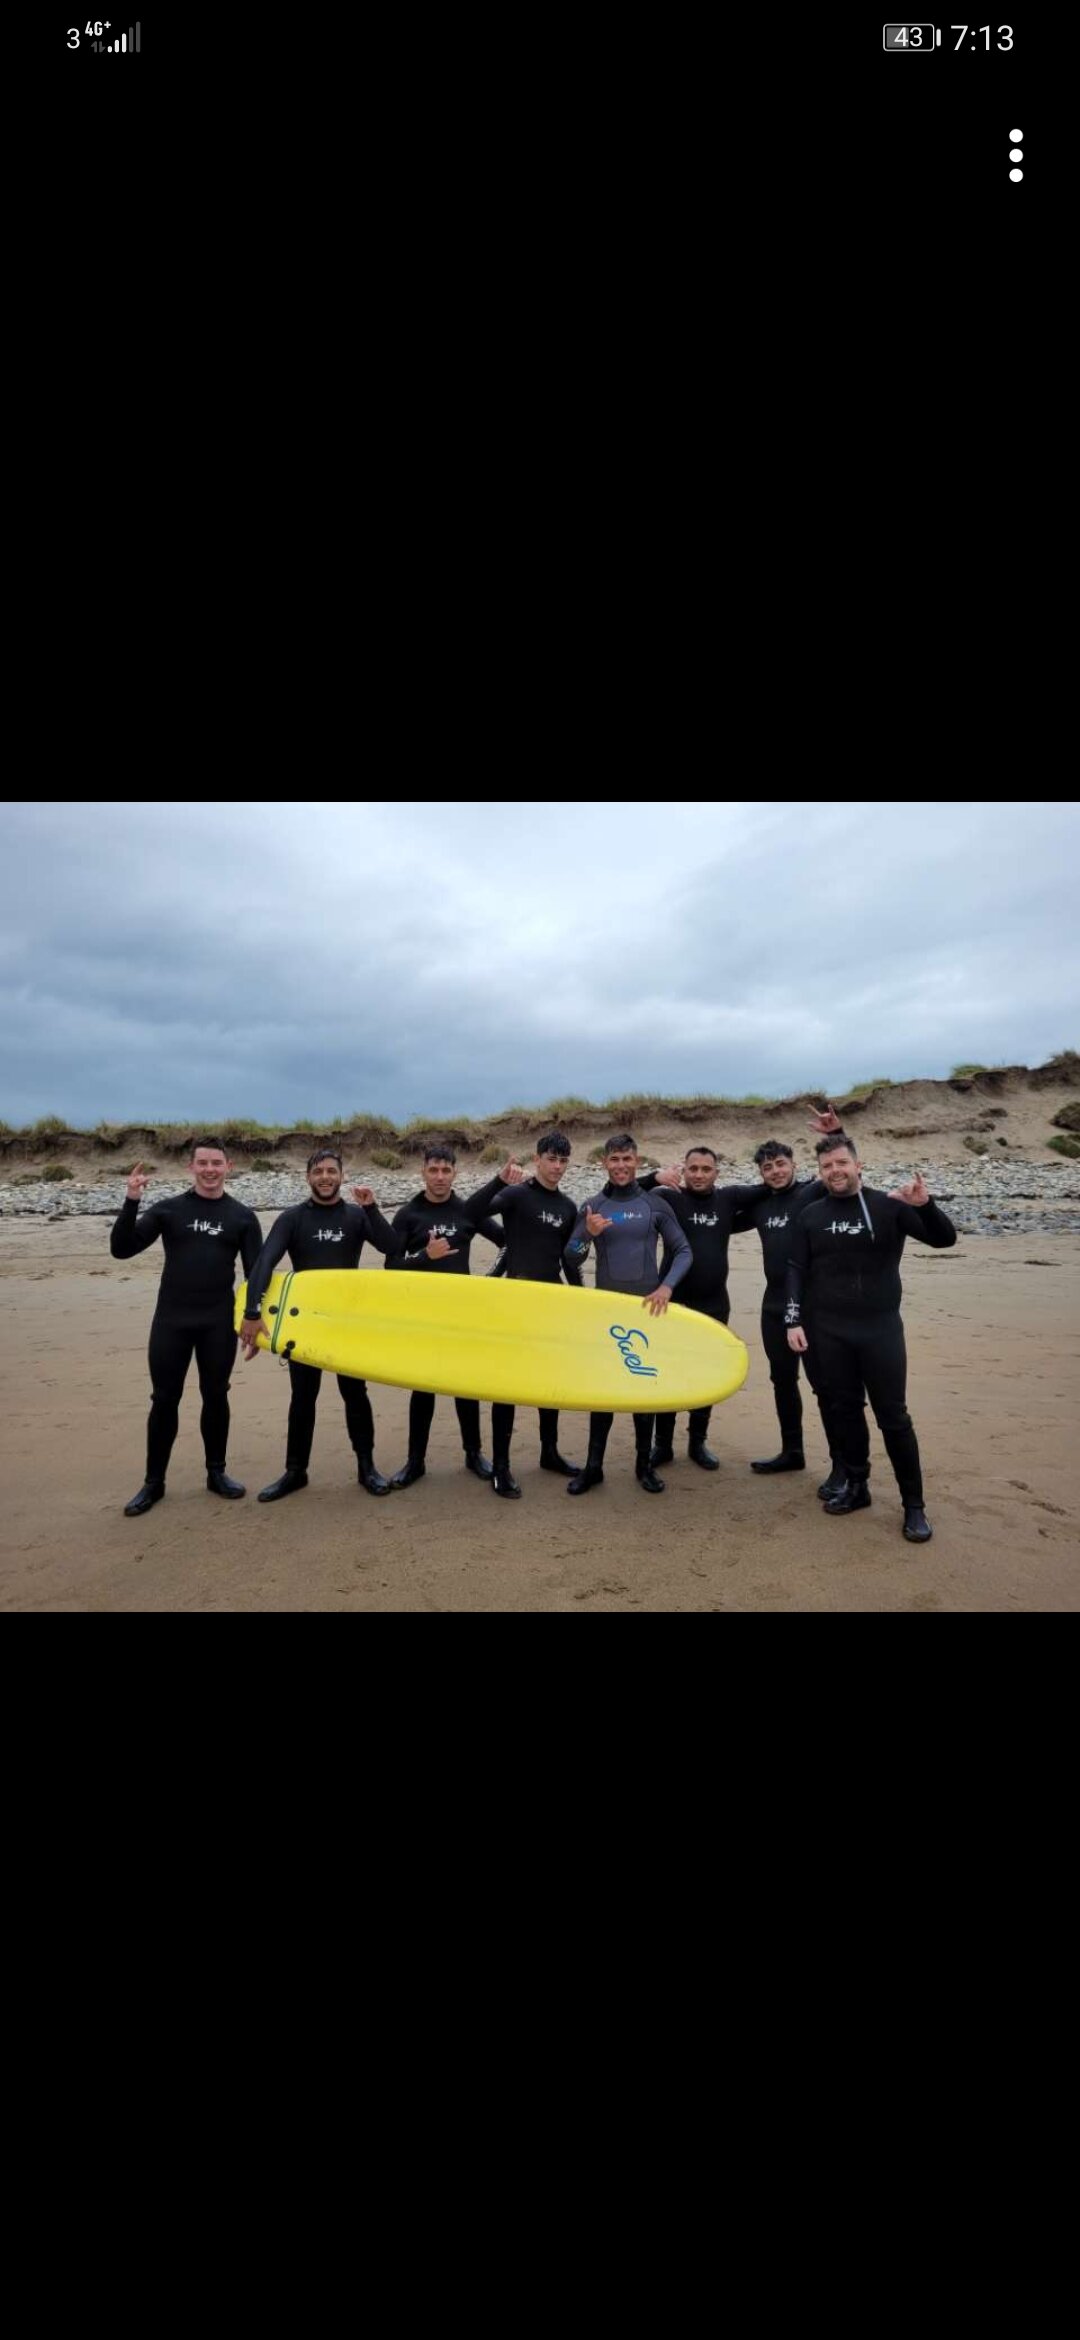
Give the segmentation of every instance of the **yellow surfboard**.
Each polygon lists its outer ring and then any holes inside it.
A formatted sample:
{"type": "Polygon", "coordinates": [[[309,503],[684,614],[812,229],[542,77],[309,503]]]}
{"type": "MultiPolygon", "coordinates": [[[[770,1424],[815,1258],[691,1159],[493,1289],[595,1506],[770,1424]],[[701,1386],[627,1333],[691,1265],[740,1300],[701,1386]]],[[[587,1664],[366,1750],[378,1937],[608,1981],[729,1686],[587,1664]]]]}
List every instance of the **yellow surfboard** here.
{"type": "MultiPolygon", "coordinates": [[[[259,1347],[338,1374],[451,1395],[570,1410],[673,1411],[713,1404],[733,1395],[746,1378],[749,1361],[746,1344],[712,1319],[674,1304],[655,1317],[639,1299],[589,1288],[416,1271],[307,1271],[273,1275],[262,1308],[273,1338],[259,1337],[259,1347]]],[[[246,1285],[237,1294],[235,1321],[239,1330],[246,1299],[246,1285]]]]}

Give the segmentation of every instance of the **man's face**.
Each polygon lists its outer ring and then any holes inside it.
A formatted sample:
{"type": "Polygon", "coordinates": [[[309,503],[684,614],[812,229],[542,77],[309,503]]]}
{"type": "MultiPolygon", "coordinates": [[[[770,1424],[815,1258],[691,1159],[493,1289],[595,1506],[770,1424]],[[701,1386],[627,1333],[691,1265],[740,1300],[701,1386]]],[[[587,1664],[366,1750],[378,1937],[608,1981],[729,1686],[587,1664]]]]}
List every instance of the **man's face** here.
{"type": "Polygon", "coordinates": [[[217,1149],[207,1148],[197,1148],[192,1157],[192,1175],[196,1192],[204,1199],[220,1199],[228,1176],[233,1168],[224,1152],[217,1149]]]}
{"type": "Polygon", "coordinates": [[[546,1152],[535,1156],[535,1174],[539,1183],[549,1191],[555,1191],[569,1165],[569,1156],[546,1152]]]}
{"type": "Polygon", "coordinates": [[[636,1148],[626,1148],[605,1153],[605,1166],[609,1182],[616,1187],[626,1187],[636,1179],[639,1157],[636,1148]]]}
{"type": "Polygon", "coordinates": [[[442,1158],[434,1158],[424,1163],[423,1168],[424,1187],[427,1200],[433,1204],[440,1204],[446,1201],[453,1187],[456,1165],[442,1158]]]}
{"type": "Polygon", "coordinates": [[[850,1148],[837,1148],[819,1157],[819,1174],[829,1193],[839,1197],[856,1194],[861,1181],[861,1165],[857,1157],[850,1148]]]}
{"type": "Polygon", "coordinates": [[[684,1165],[684,1178],[686,1187],[691,1193],[704,1195],[712,1192],[715,1185],[717,1163],[711,1154],[702,1150],[691,1150],[686,1157],[684,1165]]]}
{"type": "Polygon", "coordinates": [[[784,1191],[794,1182],[795,1170],[793,1155],[777,1154],[763,1159],[759,1166],[762,1179],[771,1190],[778,1192],[784,1191]]]}
{"type": "Polygon", "coordinates": [[[342,1168],[336,1160],[328,1156],[317,1161],[307,1173],[309,1187],[314,1199],[321,1204],[332,1204],[338,1199],[342,1183],[342,1168]]]}

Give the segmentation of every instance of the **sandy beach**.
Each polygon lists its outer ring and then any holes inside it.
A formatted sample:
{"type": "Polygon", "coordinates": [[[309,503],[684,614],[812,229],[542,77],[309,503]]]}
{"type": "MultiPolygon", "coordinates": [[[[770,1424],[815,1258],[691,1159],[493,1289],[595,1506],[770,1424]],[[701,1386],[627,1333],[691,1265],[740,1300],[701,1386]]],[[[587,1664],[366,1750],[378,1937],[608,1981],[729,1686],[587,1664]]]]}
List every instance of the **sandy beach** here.
{"type": "MultiPolygon", "coordinates": [[[[266,1356],[233,1372],[229,1468],[250,1490],[244,1503],[224,1503],[205,1491],[195,1371],[189,1377],[165,1500],[143,1519],[125,1520],[121,1507],[142,1481],[149,1386],[145,1347],[162,1263],[160,1246],[128,1263],[110,1259],[107,1218],[0,1219],[0,1276],[7,1319],[1,1370],[6,1447],[0,1602],[7,1611],[727,1611],[738,1612],[1076,1611],[1080,1606],[1077,1326],[1080,1321],[1080,1239],[1064,1234],[966,1235],[941,1254],[909,1244],[902,1264],[911,1410],[920,1437],[933,1542],[917,1548],[902,1541],[898,1493],[875,1425],[871,1424],[873,1509],[849,1518],[826,1519],[814,1490],[827,1465],[814,1402],[807,1391],[807,1473],[760,1480],[748,1462],[777,1450],[776,1418],[757,1326],[762,1282],[757,1239],[732,1245],[732,1326],[747,1342],[752,1363],[746,1388],[714,1413],[710,1442],[723,1467],[709,1476],[687,1461],[682,1419],[664,1497],[647,1498],[634,1483],[631,1422],[615,1421],[604,1486],[573,1502],[559,1479],[539,1471],[536,1414],[519,1412],[513,1459],[525,1499],[506,1505],[463,1470],[452,1402],[438,1400],[425,1480],[379,1501],[359,1489],[336,1385],[328,1376],[321,1395],[309,1488],[280,1506],[258,1506],[255,1493],[282,1469],[288,1388],[286,1371],[266,1356]]],[[[378,1466],[390,1473],[405,1459],[408,1393],[372,1386],[378,1466]]],[[[585,1456],[585,1418],[563,1416],[560,1445],[574,1461],[585,1456]]],[[[474,1269],[484,1272],[491,1247],[476,1243],[474,1269]]]]}

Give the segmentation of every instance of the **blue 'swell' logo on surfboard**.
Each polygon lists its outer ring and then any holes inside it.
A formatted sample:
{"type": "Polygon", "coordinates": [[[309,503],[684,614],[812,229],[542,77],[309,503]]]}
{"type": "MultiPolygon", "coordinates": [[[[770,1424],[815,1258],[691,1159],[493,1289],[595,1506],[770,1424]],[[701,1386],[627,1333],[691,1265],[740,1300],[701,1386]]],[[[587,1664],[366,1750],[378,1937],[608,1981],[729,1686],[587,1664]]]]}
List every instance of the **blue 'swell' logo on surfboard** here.
{"type": "Polygon", "coordinates": [[[609,1329],[610,1336],[614,1339],[622,1355],[624,1365],[631,1373],[649,1377],[657,1377],[658,1369],[646,1364],[632,1346],[633,1342],[641,1342],[646,1349],[649,1345],[648,1338],[643,1331],[612,1325],[609,1329]]]}

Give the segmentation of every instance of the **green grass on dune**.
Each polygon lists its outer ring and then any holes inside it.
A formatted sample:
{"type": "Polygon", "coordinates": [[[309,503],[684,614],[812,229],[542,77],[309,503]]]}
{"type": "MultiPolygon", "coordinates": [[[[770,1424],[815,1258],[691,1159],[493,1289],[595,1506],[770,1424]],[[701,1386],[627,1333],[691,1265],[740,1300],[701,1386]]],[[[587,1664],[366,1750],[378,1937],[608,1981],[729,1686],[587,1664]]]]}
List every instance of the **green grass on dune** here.
{"type": "MultiPolygon", "coordinates": [[[[129,1142],[181,1156],[203,1132],[219,1135],[238,1160],[253,1154],[264,1160],[297,1149],[313,1137],[335,1137],[356,1151],[395,1160],[416,1156],[427,1138],[444,1138],[461,1156],[477,1155],[486,1162],[501,1157],[511,1135],[516,1142],[558,1127],[571,1134],[587,1126],[637,1130],[660,1119],[696,1125],[731,1112],[793,1110],[804,1101],[825,1102],[826,1090],[810,1084],[793,1096],[703,1093],[672,1097],[653,1092],[627,1092],[598,1103],[574,1094],[556,1097],[539,1106],[512,1105],[485,1116],[412,1116],[402,1124],[365,1109],[320,1122],[302,1116],[290,1125],[269,1124],[245,1117],[192,1119],[161,1123],[133,1120],[122,1123],[99,1122],[93,1130],[79,1131],[54,1112],[18,1129],[0,1120],[0,1136],[5,1154],[27,1149],[59,1150],[60,1141],[78,1141],[90,1149],[118,1153],[129,1142]]],[[[1055,1081],[1080,1087],[1080,1052],[1066,1048],[1032,1072],[1040,1087],[1055,1081]]],[[[855,1104],[904,1085],[884,1075],[832,1091],[832,1102],[855,1104]]],[[[973,1064],[954,1065],[949,1080],[971,1079],[1014,1068],[973,1064]]]]}

